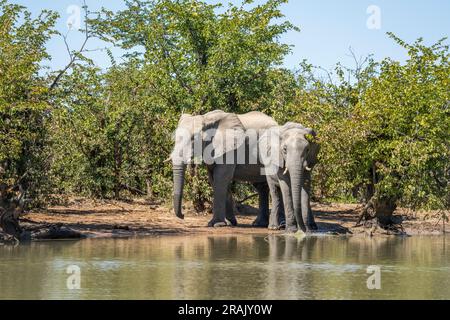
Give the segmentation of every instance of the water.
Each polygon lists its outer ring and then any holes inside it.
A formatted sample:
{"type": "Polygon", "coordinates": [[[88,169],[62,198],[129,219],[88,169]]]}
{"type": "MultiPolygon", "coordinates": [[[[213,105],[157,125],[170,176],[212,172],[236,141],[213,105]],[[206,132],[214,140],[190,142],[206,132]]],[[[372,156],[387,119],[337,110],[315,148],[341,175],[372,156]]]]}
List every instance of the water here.
{"type": "Polygon", "coordinates": [[[283,236],[202,236],[125,239],[94,239],[78,241],[63,241],[39,242],[13,247],[0,245],[0,299],[239,299],[450,299],[450,267],[448,237],[372,238],[348,237],[312,237],[300,239],[283,236]],[[367,268],[371,265],[381,266],[381,290],[371,290],[367,289],[367,268]],[[67,286],[67,268],[73,264],[80,268],[81,290],[69,290],[67,286]]]}

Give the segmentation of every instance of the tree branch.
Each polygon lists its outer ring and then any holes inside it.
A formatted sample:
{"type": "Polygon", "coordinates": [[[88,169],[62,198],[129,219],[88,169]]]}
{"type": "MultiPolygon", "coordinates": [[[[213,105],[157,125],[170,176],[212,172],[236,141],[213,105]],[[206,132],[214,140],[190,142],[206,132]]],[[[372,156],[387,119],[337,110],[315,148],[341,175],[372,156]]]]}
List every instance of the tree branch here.
{"type": "Polygon", "coordinates": [[[50,86],[50,90],[53,90],[59,83],[62,77],[73,65],[78,59],[81,54],[86,51],[85,47],[86,47],[88,41],[91,37],[89,33],[88,18],[88,14],[87,5],[85,0],[83,0],[84,17],[84,21],[85,25],[84,28],[85,38],[79,50],[77,51],[71,51],[67,41],[67,34],[63,38],[65,45],[69,55],[70,59],[69,63],[58,73],[50,86]]]}

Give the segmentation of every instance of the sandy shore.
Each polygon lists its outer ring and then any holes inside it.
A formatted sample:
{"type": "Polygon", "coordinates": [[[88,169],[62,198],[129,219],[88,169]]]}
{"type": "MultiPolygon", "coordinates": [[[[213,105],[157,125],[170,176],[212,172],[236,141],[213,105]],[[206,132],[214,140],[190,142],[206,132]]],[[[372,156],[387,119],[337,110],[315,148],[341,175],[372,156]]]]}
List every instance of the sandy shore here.
{"type": "MultiPolygon", "coordinates": [[[[188,208],[184,210],[186,216],[184,220],[177,219],[168,207],[139,199],[125,202],[121,201],[104,201],[81,199],[71,199],[67,205],[51,207],[44,211],[30,212],[23,217],[21,224],[26,228],[34,228],[47,225],[55,225],[67,227],[88,237],[120,237],[170,235],[195,234],[263,234],[283,233],[283,231],[270,231],[266,229],[252,228],[251,224],[255,217],[246,215],[237,216],[239,226],[215,229],[205,227],[212,216],[205,214],[197,214],[188,208]]],[[[358,219],[360,206],[352,204],[312,204],[313,209],[320,233],[359,235],[368,234],[368,228],[354,227],[358,219]]],[[[402,216],[404,229],[408,235],[437,235],[442,234],[443,226],[439,219],[438,214],[433,212],[411,213],[400,209],[395,213],[402,216]]],[[[387,234],[384,230],[377,229],[374,234],[387,234]]]]}

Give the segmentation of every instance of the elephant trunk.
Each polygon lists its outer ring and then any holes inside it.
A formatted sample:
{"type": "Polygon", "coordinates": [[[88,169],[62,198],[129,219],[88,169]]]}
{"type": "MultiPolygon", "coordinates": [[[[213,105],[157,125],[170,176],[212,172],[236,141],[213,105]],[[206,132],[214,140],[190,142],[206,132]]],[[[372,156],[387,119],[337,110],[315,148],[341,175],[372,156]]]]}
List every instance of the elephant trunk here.
{"type": "Polygon", "coordinates": [[[301,195],[304,183],[304,174],[303,161],[296,161],[287,166],[290,175],[293,207],[295,219],[296,219],[298,228],[305,232],[306,232],[305,222],[302,215],[301,195]]]}
{"type": "Polygon", "coordinates": [[[176,165],[174,163],[173,168],[173,183],[174,187],[173,198],[173,204],[175,213],[178,218],[183,219],[184,219],[184,216],[182,212],[182,203],[183,193],[185,178],[186,164],[176,165]]]}

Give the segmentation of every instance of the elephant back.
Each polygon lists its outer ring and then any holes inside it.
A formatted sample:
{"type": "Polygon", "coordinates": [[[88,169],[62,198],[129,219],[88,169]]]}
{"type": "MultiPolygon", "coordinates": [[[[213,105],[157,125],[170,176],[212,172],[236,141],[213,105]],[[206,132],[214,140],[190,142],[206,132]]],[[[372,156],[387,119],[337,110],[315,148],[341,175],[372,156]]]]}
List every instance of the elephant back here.
{"type": "Polygon", "coordinates": [[[261,130],[268,129],[273,127],[278,126],[278,123],[271,117],[261,112],[257,111],[253,111],[245,114],[239,115],[238,116],[245,130],[253,129],[254,130],[261,130]]]}

